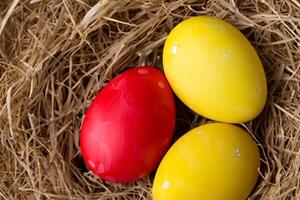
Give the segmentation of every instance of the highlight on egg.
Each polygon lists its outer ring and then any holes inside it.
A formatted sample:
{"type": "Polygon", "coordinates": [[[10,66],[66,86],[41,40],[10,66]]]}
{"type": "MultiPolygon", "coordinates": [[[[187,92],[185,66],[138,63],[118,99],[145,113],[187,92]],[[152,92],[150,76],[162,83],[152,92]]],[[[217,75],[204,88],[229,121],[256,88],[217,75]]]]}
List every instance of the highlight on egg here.
{"type": "Polygon", "coordinates": [[[153,185],[153,196],[155,200],[183,200],[187,199],[192,200],[245,200],[254,187],[259,176],[260,157],[258,148],[255,142],[249,134],[241,128],[234,125],[222,123],[210,123],[193,129],[184,135],[173,144],[164,157],[160,164],[156,173],[153,185]]]}
{"type": "Polygon", "coordinates": [[[265,73],[261,62],[255,50],[245,36],[240,31],[230,24],[218,18],[206,16],[200,16],[196,17],[192,17],[180,23],[171,31],[166,40],[163,51],[163,65],[164,71],[169,82],[176,95],[191,109],[195,112],[207,118],[222,122],[231,123],[239,123],[249,121],[253,119],[260,114],[265,104],[267,95],[267,87],[265,73]]]}
{"type": "Polygon", "coordinates": [[[153,67],[136,67],[122,73],[110,81],[97,95],[89,107],[84,118],[80,132],[80,147],[83,158],[87,166],[91,171],[104,180],[111,182],[124,183],[134,181],[147,175],[153,171],[159,163],[170,143],[173,134],[175,123],[175,106],[173,94],[169,85],[163,74],[157,69],[153,67]]]}

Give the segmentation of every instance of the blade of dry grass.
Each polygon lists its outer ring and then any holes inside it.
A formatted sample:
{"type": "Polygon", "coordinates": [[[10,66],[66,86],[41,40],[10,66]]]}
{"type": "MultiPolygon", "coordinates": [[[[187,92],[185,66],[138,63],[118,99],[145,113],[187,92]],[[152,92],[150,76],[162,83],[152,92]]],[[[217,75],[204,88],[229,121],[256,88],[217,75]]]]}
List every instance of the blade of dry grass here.
{"type": "Polygon", "coordinates": [[[1,34],[9,18],[12,14],[15,8],[19,2],[19,0],[14,0],[8,10],[6,14],[2,20],[0,20],[1,24],[0,22],[0,37],[1,35],[1,34]]]}

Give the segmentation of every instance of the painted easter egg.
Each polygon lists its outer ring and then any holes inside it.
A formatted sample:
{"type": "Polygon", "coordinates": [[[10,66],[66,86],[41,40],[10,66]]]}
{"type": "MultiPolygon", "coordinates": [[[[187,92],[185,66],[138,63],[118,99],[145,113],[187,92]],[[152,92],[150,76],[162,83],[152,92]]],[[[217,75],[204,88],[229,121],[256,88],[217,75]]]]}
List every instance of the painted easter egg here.
{"type": "Polygon", "coordinates": [[[157,69],[153,67],[136,67],[118,75],[113,79],[100,91],[91,104],[87,111],[83,121],[80,133],[80,147],[83,158],[88,168],[94,173],[106,181],[122,183],[134,181],[145,176],[150,173],[156,168],[169,145],[173,134],[175,122],[175,107],[173,95],[169,85],[163,74],[157,69]]]}
{"type": "Polygon", "coordinates": [[[211,123],[193,129],[180,138],[169,150],[166,154],[159,166],[154,180],[153,189],[153,196],[155,200],[183,200],[187,199],[192,200],[245,200],[252,190],[258,178],[259,174],[258,170],[260,162],[259,150],[255,142],[248,133],[239,127],[234,125],[219,123],[211,123]]]}
{"type": "Polygon", "coordinates": [[[188,19],[178,24],[170,33],[165,43],[163,53],[163,66],[165,74],[172,88],[178,97],[191,109],[195,112],[207,118],[222,122],[235,123],[239,123],[248,121],[259,115],[265,105],[267,92],[266,78],[262,64],[255,50],[247,39],[240,31],[230,24],[220,19],[206,16],[200,16],[188,19]]]}

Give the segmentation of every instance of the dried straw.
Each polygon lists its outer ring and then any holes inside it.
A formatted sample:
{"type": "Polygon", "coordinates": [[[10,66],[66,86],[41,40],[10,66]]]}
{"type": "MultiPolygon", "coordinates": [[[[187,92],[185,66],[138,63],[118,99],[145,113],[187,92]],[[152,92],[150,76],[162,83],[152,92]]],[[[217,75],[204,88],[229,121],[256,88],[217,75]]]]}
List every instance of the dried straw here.
{"type": "MultiPolygon", "coordinates": [[[[213,15],[230,22],[242,31],[253,44],[262,60],[267,75],[269,91],[268,100],[265,110],[256,120],[242,125],[255,136],[260,147],[262,158],[261,176],[250,199],[287,200],[300,198],[300,59],[300,3],[296,0],[197,0],[102,0],[1,0],[0,5],[0,171],[0,198],[9,199],[151,199],[151,187],[153,175],[128,185],[108,184],[93,176],[85,167],[80,156],[78,142],[80,126],[84,113],[95,95],[111,78],[126,68],[146,64],[161,67],[161,52],[167,34],[176,24],[190,16],[201,15],[213,15]]],[[[177,137],[192,127],[205,122],[203,118],[192,113],[178,101],[177,137]]]]}

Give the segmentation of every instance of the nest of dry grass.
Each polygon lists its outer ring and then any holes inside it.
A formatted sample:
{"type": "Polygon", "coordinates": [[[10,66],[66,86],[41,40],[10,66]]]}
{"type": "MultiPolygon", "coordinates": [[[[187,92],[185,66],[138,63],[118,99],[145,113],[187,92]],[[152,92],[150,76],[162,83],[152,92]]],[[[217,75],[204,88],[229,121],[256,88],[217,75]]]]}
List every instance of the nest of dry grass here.
{"type": "MultiPolygon", "coordinates": [[[[300,44],[300,3],[296,0],[180,0],[176,1],[164,0],[79,0],[1,0],[0,5],[0,198],[9,199],[151,199],[151,190],[153,175],[131,184],[122,185],[105,183],[90,173],[83,164],[78,145],[79,129],[84,113],[98,91],[114,76],[126,68],[146,64],[161,67],[161,59],[162,47],[168,33],[176,24],[190,16],[201,15],[213,15],[230,22],[244,33],[256,49],[264,65],[267,76],[269,89],[267,105],[264,111],[256,120],[242,125],[255,136],[260,147],[262,159],[261,177],[249,199],[287,200],[300,198],[300,44]]],[[[205,122],[203,118],[194,114],[178,101],[177,126],[177,137],[189,129],[205,122]]]]}

